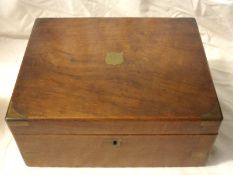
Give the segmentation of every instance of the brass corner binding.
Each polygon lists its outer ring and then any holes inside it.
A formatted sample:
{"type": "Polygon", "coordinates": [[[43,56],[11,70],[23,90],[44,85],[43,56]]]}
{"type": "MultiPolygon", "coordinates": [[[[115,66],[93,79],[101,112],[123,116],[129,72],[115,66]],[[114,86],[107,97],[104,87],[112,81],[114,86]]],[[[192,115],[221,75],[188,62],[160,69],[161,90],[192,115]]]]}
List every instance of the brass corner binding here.
{"type": "Polygon", "coordinates": [[[14,108],[13,103],[14,102],[10,101],[6,116],[6,119],[24,119],[27,117],[25,115],[18,113],[14,108]]]}
{"type": "Polygon", "coordinates": [[[222,115],[218,104],[216,104],[212,109],[211,111],[203,114],[200,116],[206,119],[210,119],[214,116],[221,116],[222,115]]]}

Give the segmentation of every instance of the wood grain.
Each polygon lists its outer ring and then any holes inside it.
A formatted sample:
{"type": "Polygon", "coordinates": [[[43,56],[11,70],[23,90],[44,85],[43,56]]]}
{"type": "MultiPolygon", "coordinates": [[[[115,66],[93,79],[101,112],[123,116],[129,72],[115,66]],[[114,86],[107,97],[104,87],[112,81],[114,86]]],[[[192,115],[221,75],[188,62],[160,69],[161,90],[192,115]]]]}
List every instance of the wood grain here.
{"type": "Polygon", "coordinates": [[[86,136],[80,135],[16,135],[16,141],[21,146],[20,148],[22,155],[26,161],[26,164],[30,166],[70,167],[133,167],[176,166],[200,166],[204,165],[208,157],[208,153],[215,139],[216,135],[137,135],[133,136],[127,135],[90,135],[86,136]],[[112,143],[115,141],[120,142],[115,145],[112,143]]]}
{"type": "Polygon", "coordinates": [[[6,116],[6,120],[15,138],[26,164],[30,166],[98,166],[114,167],[139,166],[197,166],[204,165],[222,120],[222,114],[211,77],[195,19],[189,18],[172,19],[168,18],[70,18],[62,19],[42,18],[36,19],[24,57],[6,116]]]}
{"type": "Polygon", "coordinates": [[[36,120],[24,121],[20,121],[8,121],[8,125],[10,128],[13,134],[75,134],[132,134],[130,135],[139,134],[217,134],[221,122],[213,121],[160,121],[151,121],[123,120],[118,121],[114,120],[79,120],[36,120]]]}
{"type": "Polygon", "coordinates": [[[149,119],[156,120],[167,119],[196,120],[221,120],[221,116],[218,101],[211,78],[203,48],[196,23],[194,19],[140,18],[87,18],[82,19],[38,19],[35,24],[29,41],[11,101],[15,111],[29,119],[116,119],[149,119]],[[105,63],[105,57],[110,52],[123,53],[124,61],[121,65],[110,65],[105,63]],[[212,115],[207,115],[213,110],[217,111],[212,115]]]}

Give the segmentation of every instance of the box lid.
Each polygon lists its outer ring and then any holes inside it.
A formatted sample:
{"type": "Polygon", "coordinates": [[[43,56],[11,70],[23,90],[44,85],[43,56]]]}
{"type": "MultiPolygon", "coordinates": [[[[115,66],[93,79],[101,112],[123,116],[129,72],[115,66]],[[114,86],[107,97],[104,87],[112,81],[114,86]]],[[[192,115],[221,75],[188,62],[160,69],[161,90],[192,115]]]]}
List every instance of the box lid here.
{"type": "Polygon", "coordinates": [[[62,120],[97,121],[110,120],[115,122],[120,121],[178,121],[182,122],[187,121],[203,122],[208,121],[218,122],[223,119],[203,48],[195,19],[189,18],[94,18],[70,18],[60,19],[42,18],[36,20],[29,41],[21,67],[6,117],[7,122],[20,121],[47,121],[62,120]]]}

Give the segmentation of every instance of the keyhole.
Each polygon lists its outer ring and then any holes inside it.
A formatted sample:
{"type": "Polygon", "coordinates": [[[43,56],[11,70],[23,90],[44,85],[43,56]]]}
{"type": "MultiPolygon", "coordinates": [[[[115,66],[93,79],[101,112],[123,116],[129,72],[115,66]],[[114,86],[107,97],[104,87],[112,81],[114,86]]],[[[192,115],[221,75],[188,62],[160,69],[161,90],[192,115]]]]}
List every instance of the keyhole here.
{"type": "Polygon", "coordinates": [[[120,141],[114,140],[112,141],[112,145],[118,147],[116,146],[120,146],[120,141]]]}
{"type": "Polygon", "coordinates": [[[117,140],[114,140],[113,143],[114,146],[118,144],[117,140]]]}

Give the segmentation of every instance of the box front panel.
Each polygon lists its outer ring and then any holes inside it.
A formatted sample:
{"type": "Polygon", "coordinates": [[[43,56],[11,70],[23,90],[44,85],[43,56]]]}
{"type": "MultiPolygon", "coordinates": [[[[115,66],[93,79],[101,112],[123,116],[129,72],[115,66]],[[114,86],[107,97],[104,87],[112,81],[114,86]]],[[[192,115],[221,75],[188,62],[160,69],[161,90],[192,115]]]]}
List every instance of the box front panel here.
{"type": "Polygon", "coordinates": [[[66,166],[70,167],[74,166],[97,167],[132,167],[137,166],[142,167],[165,166],[197,166],[204,165],[208,156],[208,152],[213,144],[216,135],[15,135],[15,138],[18,144],[23,157],[27,165],[32,166],[66,166]]]}

